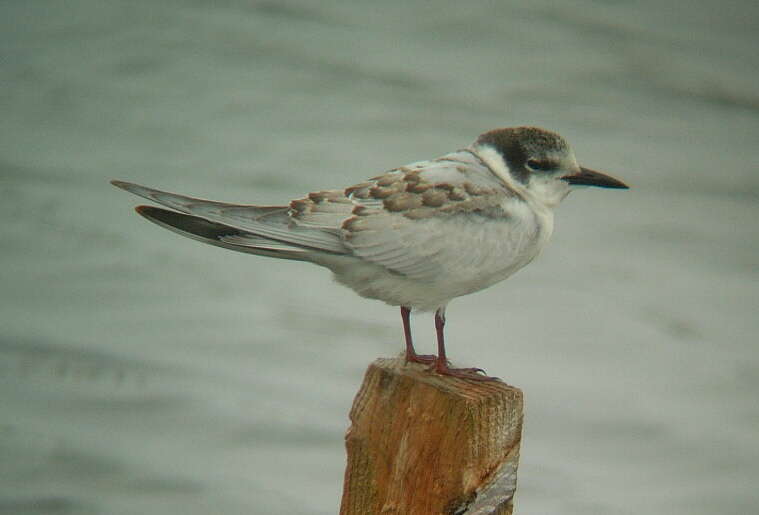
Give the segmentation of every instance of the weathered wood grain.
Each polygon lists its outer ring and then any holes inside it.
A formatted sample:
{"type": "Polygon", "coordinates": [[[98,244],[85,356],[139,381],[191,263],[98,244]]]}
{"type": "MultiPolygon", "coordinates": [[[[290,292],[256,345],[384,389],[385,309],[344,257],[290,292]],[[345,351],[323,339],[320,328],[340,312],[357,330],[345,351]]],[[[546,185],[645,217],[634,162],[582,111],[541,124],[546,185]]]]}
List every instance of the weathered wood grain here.
{"type": "Polygon", "coordinates": [[[408,515],[454,514],[503,515],[512,513],[523,418],[523,396],[520,390],[499,381],[473,381],[433,374],[422,365],[406,364],[402,358],[376,360],[368,369],[350,413],[351,426],[345,436],[348,457],[340,515],[402,514],[408,515]]]}

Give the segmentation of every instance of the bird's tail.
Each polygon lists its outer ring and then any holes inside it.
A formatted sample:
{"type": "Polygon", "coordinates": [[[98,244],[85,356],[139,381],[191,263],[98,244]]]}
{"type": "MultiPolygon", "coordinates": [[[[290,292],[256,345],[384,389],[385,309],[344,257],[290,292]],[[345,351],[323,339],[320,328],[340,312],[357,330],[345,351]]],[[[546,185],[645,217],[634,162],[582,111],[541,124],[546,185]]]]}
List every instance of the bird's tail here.
{"type": "Polygon", "coordinates": [[[163,205],[170,209],[145,206],[138,207],[137,212],[154,223],[188,237],[220,247],[242,252],[286,259],[307,260],[322,254],[345,254],[347,249],[336,232],[312,227],[301,227],[291,222],[288,206],[265,206],[232,204],[196,198],[158,190],[127,182],[113,180],[112,184],[120,188],[163,205]]]}
{"type": "Polygon", "coordinates": [[[187,237],[209,244],[235,251],[283,259],[302,260],[307,260],[308,250],[254,235],[236,228],[195,216],[157,207],[143,205],[136,208],[136,212],[148,220],[160,226],[187,237]]]}

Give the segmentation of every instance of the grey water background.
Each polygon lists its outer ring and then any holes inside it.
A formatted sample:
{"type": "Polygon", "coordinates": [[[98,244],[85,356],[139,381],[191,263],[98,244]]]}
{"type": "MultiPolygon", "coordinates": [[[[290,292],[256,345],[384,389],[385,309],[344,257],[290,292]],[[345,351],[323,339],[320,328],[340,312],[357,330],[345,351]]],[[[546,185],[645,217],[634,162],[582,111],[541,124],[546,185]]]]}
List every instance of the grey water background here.
{"type": "MultiPolygon", "coordinates": [[[[145,222],[130,210],[138,201],[106,182],[118,178],[198,196],[236,202],[280,203],[316,189],[347,186],[387,169],[464,146],[487,128],[533,123],[559,131],[571,141],[581,164],[615,173],[634,187],[626,192],[587,189],[574,193],[558,208],[554,241],[537,261],[503,284],[450,303],[448,331],[450,355],[460,365],[481,366],[524,390],[527,404],[516,513],[524,514],[749,514],[759,508],[759,402],[758,289],[759,4],[752,1],[605,1],[437,2],[42,0],[0,2],[0,514],[328,514],[337,512],[342,484],[347,413],[366,366],[375,358],[401,352],[401,330],[397,309],[356,297],[316,267],[232,253],[187,240],[145,222]]],[[[415,316],[415,335],[423,351],[434,350],[431,317],[415,316]]]]}

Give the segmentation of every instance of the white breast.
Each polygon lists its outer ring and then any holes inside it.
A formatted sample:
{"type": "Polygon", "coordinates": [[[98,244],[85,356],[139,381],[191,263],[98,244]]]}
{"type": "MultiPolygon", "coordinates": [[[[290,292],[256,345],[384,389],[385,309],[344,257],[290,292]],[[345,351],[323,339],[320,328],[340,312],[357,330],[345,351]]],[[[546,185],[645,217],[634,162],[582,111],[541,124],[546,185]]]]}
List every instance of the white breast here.
{"type": "MultiPolygon", "coordinates": [[[[425,236],[418,244],[437,250],[430,258],[435,260],[439,271],[432,276],[421,279],[413,279],[380,266],[354,257],[341,257],[324,264],[333,270],[337,281],[349,287],[362,296],[381,300],[392,305],[403,305],[422,310],[433,310],[446,304],[453,298],[481,290],[505,279],[527,264],[538,255],[547,242],[553,229],[553,215],[549,209],[535,210],[519,198],[505,198],[502,206],[507,216],[503,218],[489,218],[473,215],[417,220],[414,229],[425,236]]],[[[417,251],[412,240],[410,251],[417,251]]]]}

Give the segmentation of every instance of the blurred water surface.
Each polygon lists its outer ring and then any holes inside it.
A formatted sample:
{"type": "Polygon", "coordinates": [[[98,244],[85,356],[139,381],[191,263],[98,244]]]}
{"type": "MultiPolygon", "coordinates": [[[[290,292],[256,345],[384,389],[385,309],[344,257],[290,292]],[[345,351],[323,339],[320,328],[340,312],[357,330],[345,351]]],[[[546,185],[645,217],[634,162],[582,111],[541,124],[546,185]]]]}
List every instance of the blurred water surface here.
{"type": "MultiPolygon", "coordinates": [[[[298,263],[278,262],[203,246],[148,224],[130,212],[136,201],[106,182],[120,178],[198,196],[241,202],[278,203],[319,188],[346,186],[395,166],[463,147],[485,129],[532,123],[557,130],[571,141],[582,164],[614,173],[633,184],[629,192],[585,190],[574,194],[558,209],[555,239],[541,258],[508,282],[450,304],[449,323],[450,356],[462,365],[479,365],[525,390],[527,405],[517,510],[521,514],[753,514],[759,505],[758,225],[759,71],[759,3],[747,1],[386,2],[73,0],[0,3],[0,242],[0,514],[328,514],[337,512],[342,482],[347,411],[369,361],[401,351],[401,334],[397,311],[333,285],[326,271],[298,263]]],[[[420,314],[414,325],[420,348],[433,350],[431,318],[420,314]]]]}

